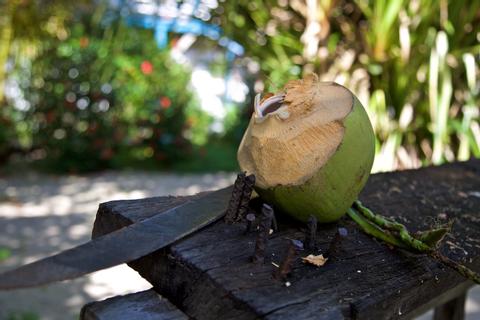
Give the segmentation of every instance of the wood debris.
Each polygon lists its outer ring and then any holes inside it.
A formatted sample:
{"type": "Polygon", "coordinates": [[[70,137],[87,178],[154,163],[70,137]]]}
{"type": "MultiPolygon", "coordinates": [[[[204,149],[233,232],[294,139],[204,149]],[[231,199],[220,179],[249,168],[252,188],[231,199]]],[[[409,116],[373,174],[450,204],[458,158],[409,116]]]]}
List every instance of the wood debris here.
{"type": "Polygon", "coordinates": [[[311,254],[306,257],[302,257],[303,262],[315,265],[315,266],[320,267],[324,265],[327,262],[328,258],[326,258],[322,255],[324,254],[316,255],[311,254]]]}

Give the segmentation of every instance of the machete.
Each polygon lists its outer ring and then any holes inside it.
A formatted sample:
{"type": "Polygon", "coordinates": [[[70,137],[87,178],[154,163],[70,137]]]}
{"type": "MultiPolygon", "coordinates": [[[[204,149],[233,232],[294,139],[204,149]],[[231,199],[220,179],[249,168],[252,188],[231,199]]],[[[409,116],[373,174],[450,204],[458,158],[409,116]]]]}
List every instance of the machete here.
{"type": "Polygon", "coordinates": [[[38,286],[53,282],[76,278],[89,273],[132,261],[171,244],[176,241],[220,219],[225,213],[233,187],[232,186],[215,191],[162,212],[152,217],[100,237],[78,246],[7,272],[0,274],[0,290],[5,290],[38,286]],[[139,245],[132,250],[125,250],[124,243],[135,243],[139,245]]]}

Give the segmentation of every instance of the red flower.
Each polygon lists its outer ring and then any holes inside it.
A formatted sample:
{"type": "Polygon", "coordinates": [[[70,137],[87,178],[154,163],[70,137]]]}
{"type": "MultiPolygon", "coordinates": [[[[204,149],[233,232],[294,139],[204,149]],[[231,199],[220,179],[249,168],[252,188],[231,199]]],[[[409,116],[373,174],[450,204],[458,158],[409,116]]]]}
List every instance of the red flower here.
{"type": "Polygon", "coordinates": [[[157,151],[155,155],[155,158],[160,161],[162,161],[166,159],[167,158],[165,154],[163,152],[157,151]]]}
{"type": "Polygon", "coordinates": [[[48,123],[52,123],[55,119],[56,121],[56,115],[54,111],[49,111],[46,115],[46,122],[48,123]]]}
{"type": "Polygon", "coordinates": [[[114,154],[113,150],[110,148],[105,148],[107,149],[103,149],[100,155],[100,158],[104,160],[108,160],[112,158],[114,154]]]}
{"type": "Polygon", "coordinates": [[[89,44],[89,38],[87,37],[81,37],[80,40],[80,47],[83,48],[87,47],[89,44]]]}
{"type": "Polygon", "coordinates": [[[161,97],[159,102],[161,107],[164,109],[166,109],[170,107],[171,105],[171,101],[168,97],[162,96],[164,97],[161,97]]]}
{"type": "Polygon", "coordinates": [[[91,123],[90,122],[89,128],[88,126],[87,132],[91,133],[95,133],[96,132],[98,128],[98,124],[95,122],[91,123]]]}
{"type": "Polygon", "coordinates": [[[144,60],[141,64],[141,70],[143,74],[147,75],[152,73],[153,71],[153,66],[151,62],[147,60],[144,60]]]}

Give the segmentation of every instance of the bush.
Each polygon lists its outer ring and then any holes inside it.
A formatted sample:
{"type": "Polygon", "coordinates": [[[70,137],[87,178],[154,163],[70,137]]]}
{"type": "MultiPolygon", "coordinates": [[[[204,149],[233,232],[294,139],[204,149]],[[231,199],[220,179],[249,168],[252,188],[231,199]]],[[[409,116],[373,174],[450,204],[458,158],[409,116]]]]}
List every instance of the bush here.
{"type": "Polygon", "coordinates": [[[216,19],[220,19],[227,35],[239,42],[245,47],[246,56],[258,63],[261,70],[259,77],[264,83],[267,90],[276,90],[289,80],[314,72],[320,75],[322,80],[339,82],[356,93],[368,111],[376,132],[378,145],[375,166],[375,170],[390,170],[398,168],[415,167],[425,164],[467,159],[472,156],[480,157],[480,133],[478,105],[480,100],[478,40],[478,33],[480,1],[439,1],[425,0],[411,1],[397,0],[313,1],[307,2],[268,0],[224,1],[216,19]]]}
{"type": "Polygon", "coordinates": [[[93,15],[81,15],[63,26],[65,31],[59,39],[57,31],[54,36],[44,38],[37,54],[25,64],[17,60],[16,71],[9,76],[22,86],[23,97],[29,106],[21,112],[28,136],[24,141],[23,148],[48,168],[60,171],[86,171],[110,167],[121,167],[135,165],[145,167],[167,167],[191,154],[193,145],[205,142],[210,118],[196,107],[195,99],[188,88],[190,74],[187,69],[171,60],[168,50],[160,50],[154,40],[153,34],[149,31],[126,26],[118,19],[107,21],[96,21],[101,17],[109,16],[101,9],[93,15]],[[20,78],[29,74],[28,80],[20,78]]]}

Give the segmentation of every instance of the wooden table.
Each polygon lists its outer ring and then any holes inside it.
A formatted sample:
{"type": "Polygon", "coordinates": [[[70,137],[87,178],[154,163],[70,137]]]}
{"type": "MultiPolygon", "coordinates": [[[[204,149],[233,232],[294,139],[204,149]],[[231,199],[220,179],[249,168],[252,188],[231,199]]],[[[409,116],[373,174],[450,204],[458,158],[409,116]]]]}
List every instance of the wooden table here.
{"type": "MultiPolygon", "coordinates": [[[[416,255],[390,247],[365,234],[346,216],[338,223],[318,226],[317,239],[318,253],[326,253],[339,226],[348,229],[348,235],[340,244],[337,255],[322,267],[309,266],[297,258],[291,275],[285,280],[276,280],[271,276],[287,251],[289,239],[304,240],[305,226],[278,215],[279,230],[270,236],[265,264],[253,264],[250,259],[255,245],[255,232],[245,234],[245,224],[227,225],[220,221],[180,241],[166,249],[160,250],[129,264],[153,285],[156,291],[169,300],[186,315],[198,319],[406,319],[417,316],[431,308],[436,308],[435,319],[462,319],[465,293],[474,284],[460,276],[454,271],[424,255],[416,255]]],[[[443,242],[441,251],[450,258],[464,263],[476,271],[480,271],[480,160],[414,170],[373,175],[359,199],[375,212],[392,217],[407,225],[411,231],[426,229],[437,223],[455,219],[452,233],[443,242]]],[[[156,197],[146,199],[108,202],[100,205],[94,227],[93,237],[97,237],[157,214],[188,199],[188,197],[156,197]]],[[[84,316],[84,319],[110,319],[97,314],[97,318],[84,316]]],[[[83,314],[87,314],[90,307],[86,305],[83,314]]],[[[168,319],[159,313],[157,319],[168,319]]],[[[124,299],[124,306],[128,306],[128,299],[124,299]]]]}

